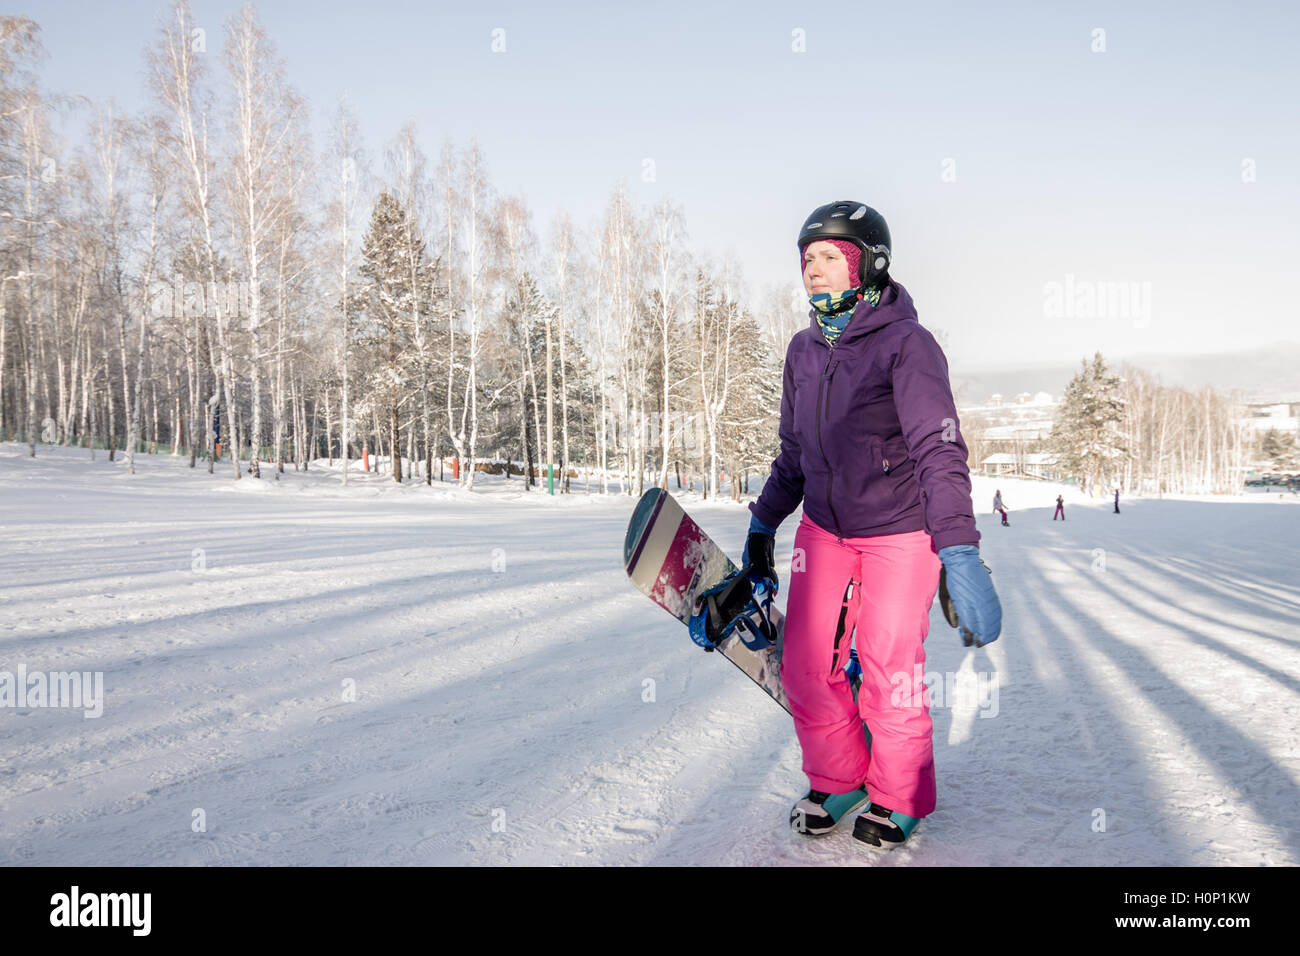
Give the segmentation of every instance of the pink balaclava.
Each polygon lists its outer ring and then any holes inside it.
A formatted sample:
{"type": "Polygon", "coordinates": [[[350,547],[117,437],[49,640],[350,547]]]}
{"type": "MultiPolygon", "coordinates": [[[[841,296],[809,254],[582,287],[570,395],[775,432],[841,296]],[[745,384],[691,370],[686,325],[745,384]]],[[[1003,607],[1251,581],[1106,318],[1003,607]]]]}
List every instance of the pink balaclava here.
{"type": "Polygon", "coordinates": [[[819,240],[815,239],[801,247],[800,253],[801,276],[805,268],[804,257],[808,246],[818,241],[828,241],[841,251],[847,261],[849,274],[850,288],[857,288],[859,281],[859,268],[861,256],[861,249],[853,243],[843,239],[829,239],[819,240]]]}

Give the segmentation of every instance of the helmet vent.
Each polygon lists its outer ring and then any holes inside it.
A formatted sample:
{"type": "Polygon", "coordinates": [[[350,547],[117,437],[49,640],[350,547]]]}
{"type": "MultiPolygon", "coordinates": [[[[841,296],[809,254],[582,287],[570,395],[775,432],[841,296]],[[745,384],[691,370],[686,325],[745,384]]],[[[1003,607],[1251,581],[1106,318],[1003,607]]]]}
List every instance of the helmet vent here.
{"type": "Polygon", "coordinates": [[[858,207],[856,211],[849,217],[852,221],[860,218],[866,213],[867,207],[864,205],[858,207]]]}

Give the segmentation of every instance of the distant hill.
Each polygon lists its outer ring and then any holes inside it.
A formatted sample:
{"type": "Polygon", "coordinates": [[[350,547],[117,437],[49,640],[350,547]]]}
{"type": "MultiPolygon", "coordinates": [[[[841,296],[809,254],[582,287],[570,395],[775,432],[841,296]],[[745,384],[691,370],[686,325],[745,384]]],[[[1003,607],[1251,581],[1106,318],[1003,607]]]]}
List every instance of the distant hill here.
{"type": "MultiPolygon", "coordinates": [[[[1103,354],[1111,368],[1124,363],[1144,369],[1157,376],[1162,384],[1194,388],[1209,385],[1221,390],[1241,389],[1250,401],[1300,401],[1300,343],[1280,342],[1268,347],[1236,352],[1188,355],[1146,354],[1119,359],[1103,354]]],[[[952,368],[952,382],[959,404],[982,404],[992,393],[1001,393],[1008,403],[1020,392],[1047,391],[1058,401],[1070,378],[1078,372],[1083,355],[1069,364],[1041,364],[991,370],[952,368]]]]}

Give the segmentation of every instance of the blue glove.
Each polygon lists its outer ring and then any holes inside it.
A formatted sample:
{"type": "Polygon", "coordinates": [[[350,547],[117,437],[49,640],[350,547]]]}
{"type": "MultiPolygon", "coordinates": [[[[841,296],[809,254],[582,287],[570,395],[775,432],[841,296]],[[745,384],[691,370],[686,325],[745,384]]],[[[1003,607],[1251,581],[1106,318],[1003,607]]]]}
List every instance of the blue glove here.
{"type": "MultiPolygon", "coordinates": [[[[991,579],[991,573],[980,557],[978,546],[973,545],[952,545],[939,550],[938,555],[942,563],[946,581],[946,590],[953,610],[962,630],[964,643],[982,646],[994,642],[1001,633],[1002,615],[1001,605],[991,579]]],[[[949,614],[949,622],[958,627],[949,614]]]]}
{"type": "Polygon", "coordinates": [[[775,595],[779,587],[778,577],[774,568],[774,539],[775,531],[753,515],[745,547],[742,556],[742,566],[748,569],[747,575],[753,586],[756,595],[761,596],[766,594],[775,595]]]}

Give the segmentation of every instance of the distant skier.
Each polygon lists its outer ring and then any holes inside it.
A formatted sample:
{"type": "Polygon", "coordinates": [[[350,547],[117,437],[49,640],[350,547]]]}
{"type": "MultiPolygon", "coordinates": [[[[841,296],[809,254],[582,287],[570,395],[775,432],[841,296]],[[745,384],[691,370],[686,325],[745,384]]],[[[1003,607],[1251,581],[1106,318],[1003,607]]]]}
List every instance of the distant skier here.
{"type": "Polygon", "coordinates": [[[791,810],[791,825],[803,834],[823,834],[871,799],[853,826],[856,839],[889,849],[902,843],[937,804],[931,717],[920,690],[897,699],[897,676],[921,673],[931,606],[942,566],[960,620],[983,646],[1000,636],[1002,610],[988,570],[980,559],[964,440],[949,431],[957,420],[944,354],[930,332],[920,325],[909,292],[889,276],[890,237],[884,218],[862,203],[844,201],[820,206],[805,221],[798,238],[804,286],[812,306],[809,325],[790,340],[784,366],[778,456],[753,512],[744,560],[752,580],[775,589],[774,536],[776,527],[803,502],[804,513],[794,539],[796,562],[788,599],[781,673],[811,789],[791,810]],[[863,670],[856,704],[845,670],[853,643],[863,670]],[[873,738],[870,751],[862,731],[864,721],[873,738]]]}
{"type": "Polygon", "coordinates": [[[1065,519],[1063,497],[1062,495],[1058,495],[1056,502],[1056,509],[1053,516],[1053,520],[1055,521],[1058,515],[1063,522],[1065,519]]]}
{"type": "Polygon", "coordinates": [[[1116,487],[1114,497],[1114,512],[1112,513],[1118,514],[1120,513],[1119,504],[1119,489],[1116,487]]]}
{"type": "Polygon", "coordinates": [[[1000,490],[996,490],[993,506],[993,511],[1001,513],[1001,522],[1003,526],[1009,526],[1007,512],[1004,506],[1000,490]]]}

